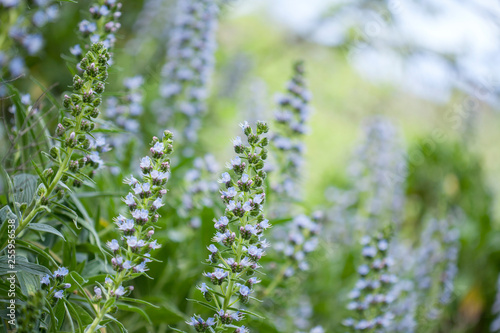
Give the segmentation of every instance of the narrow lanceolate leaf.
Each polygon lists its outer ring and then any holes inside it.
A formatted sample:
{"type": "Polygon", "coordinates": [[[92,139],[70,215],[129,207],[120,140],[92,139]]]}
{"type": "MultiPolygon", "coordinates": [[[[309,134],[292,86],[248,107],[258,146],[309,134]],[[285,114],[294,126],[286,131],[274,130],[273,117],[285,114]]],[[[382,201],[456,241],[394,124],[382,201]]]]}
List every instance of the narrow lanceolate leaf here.
{"type": "Polygon", "coordinates": [[[30,263],[25,257],[19,256],[15,256],[15,264],[12,264],[11,257],[10,259],[8,255],[0,257],[0,276],[5,275],[12,271],[22,271],[40,276],[47,274],[51,274],[50,270],[43,266],[34,263],[30,263]]]}
{"type": "Polygon", "coordinates": [[[64,236],[56,229],[53,227],[47,224],[39,223],[33,223],[29,225],[29,229],[37,231],[50,233],[56,235],[64,240],[65,240],[64,236]]]}

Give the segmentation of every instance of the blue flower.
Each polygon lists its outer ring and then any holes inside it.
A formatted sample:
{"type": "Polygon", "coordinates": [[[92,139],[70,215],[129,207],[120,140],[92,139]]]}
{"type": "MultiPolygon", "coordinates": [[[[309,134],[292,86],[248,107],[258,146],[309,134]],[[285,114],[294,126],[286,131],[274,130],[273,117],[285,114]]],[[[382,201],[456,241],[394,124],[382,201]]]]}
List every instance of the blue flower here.
{"type": "Polygon", "coordinates": [[[40,282],[43,285],[49,285],[50,283],[50,277],[47,273],[45,276],[41,277],[40,282]]]}
{"type": "Polygon", "coordinates": [[[54,272],[54,277],[57,278],[62,278],[66,276],[69,272],[67,268],[63,267],[62,267],[58,269],[54,272]]]}
{"type": "Polygon", "coordinates": [[[61,299],[63,296],[63,292],[62,290],[58,290],[55,292],[54,293],[53,297],[57,299],[61,299]]]}
{"type": "Polygon", "coordinates": [[[114,252],[118,251],[120,247],[120,246],[117,240],[115,239],[112,240],[107,242],[106,244],[108,248],[114,252]]]}

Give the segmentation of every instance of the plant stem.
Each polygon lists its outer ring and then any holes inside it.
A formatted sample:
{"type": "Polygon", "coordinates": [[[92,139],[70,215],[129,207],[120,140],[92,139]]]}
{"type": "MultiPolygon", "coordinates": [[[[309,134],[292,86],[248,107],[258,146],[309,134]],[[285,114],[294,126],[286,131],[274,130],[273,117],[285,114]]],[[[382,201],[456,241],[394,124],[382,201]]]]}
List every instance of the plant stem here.
{"type": "MultiPolygon", "coordinates": [[[[87,333],[91,333],[95,332],[98,326],[104,317],[107,313],[109,308],[115,303],[116,298],[112,297],[108,298],[104,305],[101,307],[97,315],[94,319],[92,323],[84,332],[87,333]]],[[[114,284],[115,290],[117,286],[120,286],[123,281],[123,276],[122,271],[117,277],[117,278],[114,284]]]]}
{"type": "Polygon", "coordinates": [[[267,287],[263,293],[263,296],[264,298],[268,296],[282,281],[284,277],[286,271],[290,266],[290,262],[287,262],[282,268],[275,279],[273,279],[272,283],[267,287]]]}

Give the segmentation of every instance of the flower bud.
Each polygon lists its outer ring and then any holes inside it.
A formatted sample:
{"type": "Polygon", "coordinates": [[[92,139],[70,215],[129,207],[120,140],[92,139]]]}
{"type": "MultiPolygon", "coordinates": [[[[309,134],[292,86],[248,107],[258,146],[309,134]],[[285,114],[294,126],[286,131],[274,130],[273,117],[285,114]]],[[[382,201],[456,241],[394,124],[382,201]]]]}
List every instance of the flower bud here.
{"type": "Polygon", "coordinates": [[[251,132],[248,136],[248,140],[249,144],[253,145],[257,144],[259,140],[259,136],[252,133],[251,132]]]}
{"type": "Polygon", "coordinates": [[[63,125],[59,123],[57,126],[56,131],[56,136],[58,137],[63,135],[66,130],[63,125]]]}
{"type": "Polygon", "coordinates": [[[100,112],[99,112],[98,108],[93,108],[89,115],[91,116],[89,117],[96,118],[98,117],[100,112]]]}
{"type": "Polygon", "coordinates": [[[97,82],[93,87],[94,91],[98,94],[102,94],[104,91],[105,87],[103,82],[97,82]]]}
{"type": "MultiPolygon", "coordinates": [[[[52,168],[48,168],[43,171],[43,176],[46,178],[48,178],[52,176],[54,172],[52,168]]],[[[54,146],[53,148],[55,148],[54,146]]],[[[51,150],[52,152],[52,149],[51,150]]]]}
{"type": "Polygon", "coordinates": [[[59,149],[56,147],[52,147],[49,152],[51,157],[55,159],[58,157],[59,153],[59,149]]]}
{"type": "Polygon", "coordinates": [[[73,79],[73,86],[74,90],[79,90],[83,87],[84,81],[77,75],[75,75],[73,79]]]}
{"type": "Polygon", "coordinates": [[[165,130],[163,134],[164,134],[164,138],[162,139],[167,140],[171,140],[173,137],[173,133],[171,131],[165,130]]]}
{"type": "Polygon", "coordinates": [[[67,95],[65,95],[63,101],[63,105],[65,108],[69,108],[69,107],[71,104],[71,98],[67,95]]]}
{"type": "Polygon", "coordinates": [[[269,131],[269,127],[267,123],[266,122],[258,121],[257,124],[257,134],[259,135],[265,133],[267,133],[269,131]]]}

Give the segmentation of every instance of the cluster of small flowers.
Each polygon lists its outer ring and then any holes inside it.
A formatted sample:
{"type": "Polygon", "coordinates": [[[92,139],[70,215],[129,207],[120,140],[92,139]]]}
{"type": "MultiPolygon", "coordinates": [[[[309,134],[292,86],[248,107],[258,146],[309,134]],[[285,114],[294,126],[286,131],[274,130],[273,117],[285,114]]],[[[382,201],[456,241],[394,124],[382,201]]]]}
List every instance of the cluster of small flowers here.
{"type": "Polygon", "coordinates": [[[208,154],[201,158],[199,157],[194,160],[194,167],[186,172],[184,179],[186,184],[185,187],[186,191],[182,197],[182,209],[179,214],[184,218],[191,217],[190,224],[193,228],[198,228],[201,224],[200,214],[196,214],[204,207],[211,207],[215,204],[212,199],[214,193],[216,193],[219,189],[218,183],[215,179],[215,175],[219,170],[219,166],[213,155],[208,154]]]}
{"type": "Polygon", "coordinates": [[[174,117],[178,128],[182,133],[182,139],[188,142],[195,142],[197,138],[197,133],[201,124],[201,116],[205,110],[205,100],[207,93],[207,85],[214,66],[214,54],[216,47],[215,37],[218,15],[218,7],[214,0],[188,0],[179,2],[179,9],[176,19],[176,23],[171,33],[167,56],[168,60],[162,71],[162,82],[160,86],[160,95],[166,99],[167,113],[174,117]]]}
{"type": "Polygon", "coordinates": [[[151,146],[152,159],[147,156],[141,159],[142,182],[132,176],[124,181],[131,186],[132,192],[128,193],[124,200],[129,209],[131,218],[120,215],[115,219],[119,231],[123,232],[122,243],[115,239],[107,242],[108,248],[116,255],[111,261],[115,270],[119,273],[124,272],[121,280],[133,273],[143,273],[147,270],[146,263],[151,260],[142,258],[149,255],[150,251],[160,247],[156,240],[150,240],[154,233],[154,225],[158,220],[160,216],[157,211],[163,206],[162,198],[167,192],[164,187],[170,175],[170,163],[169,156],[172,152],[172,134],[166,130],[161,140],[154,136],[151,146]]]}
{"type": "Polygon", "coordinates": [[[102,42],[104,46],[110,53],[110,63],[112,63],[112,50],[116,41],[115,33],[120,29],[121,25],[118,20],[121,16],[121,11],[122,4],[116,0],[100,0],[91,6],[89,10],[91,17],[90,21],[85,19],[78,23],[78,28],[80,33],[83,38],[82,44],[77,44],[70,48],[70,53],[79,59],[85,54],[85,51],[89,49],[89,45],[102,42]]]}
{"type": "Polygon", "coordinates": [[[107,71],[109,55],[102,43],[92,44],[92,46],[80,63],[83,73],[82,77],[75,75],[73,79],[73,94],[64,96],[63,106],[72,117],[64,117],[57,126],[55,136],[60,143],[60,147],[51,147],[49,156],[59,169],[56,174],[52,168],[48,168],[44,171],[44,175],[49,182],[65,173],[61,178],[65,183],[69,178],[65,169],[69,169],[73,176],[72,183],[76,186],[81,185],[81,179],[77,175],[85,177],[93,177],[93,170],[88,175],[83,173],[83,168],[88,165],[93,169],[100,167],[100,157],[90,153],[91,145],[102,150],[107,146],[101,141],[91,141],[89,134],[95,127],[94,120],[99,114],[98,108],[101,103],[101,97],[105,87],[105,81],[108,75],[107,71]],[[73,156],[74,150],[82,152],[80,158],[73,156]]]}
{"type": "Polygon", "coordinates": [[[284,274],[285,277],[289,277],[293,276],[297,268],[304,271],[309,269],[309,264],[307,261],[307,255],[309,254],[317,248],[319,242],[318,238],[321,228],[317,220],[321,219],[321,212],[312,215],[312,218],[302,214],[295,217],[293,219],[286,227],[281,230],[277,228],[273,236],[279,240],[286,240],[277,242],[274,247],[275,250],[291,260],[293,264],[288,267],[284,274]]]}
{"type": "Polygon", "coordinates": [[[69,272],[67,268],[61,267],[56,270],[52,275],[46,274],[45,276],[41,277],[40,281],[42,289],[47,290],[47,296],[57,301],[58,300],[64,297],[64,290],[70,288],[71,284],[64,282],[66,276],[69,272]]]}
{"type": "Polygon", "coordinates": [[[22,5],[20,0],[0,0],[0,8],[13,12],[9,16],[15,19],[10,27],[7,19],[2,22],[2,30],[7,31],[10,38],[5,41],[0,52],[0,77],[6,78],[7,76],[17,77],[26,73],[25,62],[25,56],[33,56],[39,53],[44,44],[43,36],[37,30],[41,28],[49,22],[55,21],[58,16],[59,9],[56,1],[44,0],[34,0],[30,6],[22,5]],[[14,45],[5,45],[10,42],[14,42],[14,45]],[[22,50],[27,54],[24,56],[22,50]]]}
{"type": "Polygon", "coordinates": [[[491,324],[490,328],[490,332],[495,333],[496,333],[500,332],[500,274],[498,277],[496,289],[497,287],[497,289],[495,301],[492,308],[492,314],[496,317],[491,324]]]}
{"type": "Polygon", "coordinates": [[[416,317],[418,305],[418,291],[416,290],[414,278],[414,270],[417,263],[413,247],[401,241],[401,237],[395,234],[389,246],[389,255],[393,260],[393,265],[388,269],[391,273],[397,275],[398,279],[391,289],[388,293],[389,297],[395,301],[390,304],[390,310],[394,316],[392,324],[387,330],[388,332],[409,333],[414,333],[417,327],[416,317]]]}
{"type": "Polygon", "coordinates": [[[302,62],[297,62],[294,66],[294,75],[287,85],[287,94],[277,97],[277,103],[279,108],[275,115],[276,130],[271,137],[272,147],[279,151],[275,162],[281,170],[276,170],[280,174],[275,178],[280,180],[275,184],[273,184],[273,191],[294,199],[300,198],[301,189],[299,182],[303,165],[303,156],[305,148],[303,141],[303,136],[307,130],[307,123],[310,112],[309,103],[311,99],[311,94],[308,90],[304,77],[304,68],[302,62]]]}
{"type": "MultiPolygon", "coordinates": [[[[391,298],[395,300],[391,307],[391,311],[394,315],[394,319],[388,331],[402,333],[414,333],[417,328],[416,315],[418,304],[418,294],[415,288],[415,283],[410,279],[400,279],[395,284],[389,294],[391,298]]],[[[399,267],[400,269],[401,265],[394,265],[399,267]]]]}
{"type": "Polygon", "coordinates": [[[393,221],[398,225],[402,218],[402,212],[404,205],[404,184],[407,172],[405,154],[399,141],[399,137],[396,128],[387,120],[381,117],[376,117],[368,120],[362,144],[355,151],[355,157],[348,171],[353,181],[358,200],[358,210],[361,215],[356,219],[356,223],[360,223],[360,230],[370,230],[380,221],[393,221]]]}
{"type": "Polygon", "coordinates": [[[141,159],[140,166],[142,173],[142,182],[132,176],[125,180],[132,190],[123,200],[128,207],[130,217],[126,217],[120,214],[115,220],[118,230],[123,233],[120,240],[113,239],[105,244],[114,253],[111,262],[116,274],[106,277],[104,286],[99,285],[94,288],[95,295],[93,300],[100,305],[104,297],[105,301],[89,332],[93,332],[106,313],[113,305],[116,299],[129,293],[133,290],[133,286],[124,287],[122,283],[134,278],[148,270],[147,263],[152,261],[150,252],[161,247],[156,240],[151,240],[155,230],[155,224],[160,217],[158,210],[163,206],[162,199],[167,192],[165,185],[170,175],[170,161],[169,156],[173,152],[172,141],[173,134],[166,130],[161,140],[157,137],[153,137],[150,150],[152,157],[146,156],[141,159]]]}
{"type": "MultiPolygon", "coordinates": [[[[235,310],[230,311],[238,301],[243,304],[247,304],[253,291],[253,286],[261,281],[254,276],[256,270],[260,268],[259,261],[265,254],[265,249],[270,246],[263,237],[264,231],[270,227],[269,221],[265,219],[262,210],[265,199],[264,184],[266,173],[262,170],[264,166],[264,161],[267,157],[267,150],[268,138],[260,136],[268,131],[268,124],[258,121],[256,134],[246,122],[241,126],[247,138],[248,146],[243,144],[242,140],[238,138],[234,141],[234,149],[237,155],[227,166],[233,172],[224,172],[220,180],[223,187],[221,191],[221,197],[226,206],[225,215],[214,221],[214,226],[217,231],[212,240],[220,245],[211,244],[208,248],[210,254],[207,261],[213,265],[218,265],[213,272],[207,272],[203,275],[208,277],[213,285],[221,288],[221,294],[203,282],[198,288],[209,303],[215,299],[216,315],[205,321],[200,317],[195,315],[187,323],[195,328],[199,332],[216,329],[218,331],[230,328],[235,332],[248,332],[248,328],[231,325],[235,321],[243,320],[243,313],[235,310]]],[[[211,308],[214,306],[206,304],[211,308]]]]}
{"type": "Polygon", "coordinates": [[[94,138],[89,135],[86,137],[90,140],[89,153],[86,158],[91,161],[93,168],[93,174],[97,170],[102,168],[104,166],[104,162],[100,154],[107,152],[111,150],[111,146],[107,142],[105,136],[101,134],[97,134],[94,138]]]}
{"type": "MultiPolygon", "coordinates": [[[[452,218],[451,215],[446,218],[441,220],[431,219],[427,221],[427,224],[422,234],[420,247],[417,250],[416,256],[421,264],[416,266],[415,271],[415,278],[418,288],[423,291],[431,292],[434,282],[439,281],[440,288],[439,303],[444,306],[450,302],[454,288],[454,279],[457,273],[458,246],[459,234],[458,230],[454,228],[451,222],[452,218]],[[442,267],[437,270],[436,267],[442,267]]],[[[434,308],[431,312],[436,311],[434,308]]],[[[426,303],[426,300],[421,301],[426,303]]],[[[424,293],[423,295],[428,296],[424,293]]]]}
{"type": "Polygon", "coordinates": [[[362,253],[365,263],[358,267],[358,273],[360,277],[356,284],[354,289],[349,294],[351,301],[348,305],[348,309],[356,312],[358,315],[358,319],[350,318],[344,320],[343,325],[351,328],[355,331],[360,331],[374,329],[378,329],[390,327],[394,316],[390,310],[390,305],[393,301],[390,291],[393,285],[397,280],[396,276],[390,273],[389,269],[393,263],[392,259],[388,255],[389,244],[387,238],[380,234],[375,237],[364,236],[361,242],[363,246],[362,253]]]}

